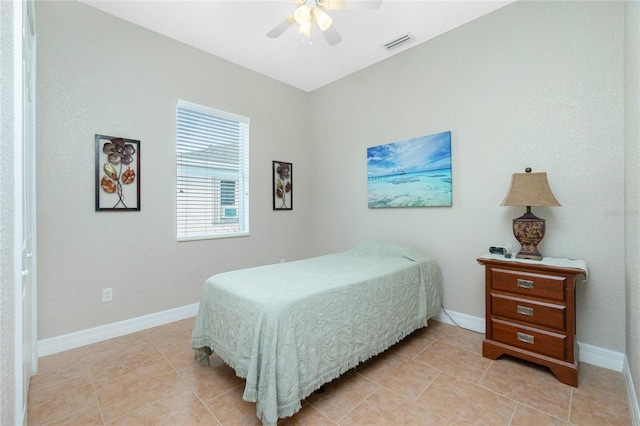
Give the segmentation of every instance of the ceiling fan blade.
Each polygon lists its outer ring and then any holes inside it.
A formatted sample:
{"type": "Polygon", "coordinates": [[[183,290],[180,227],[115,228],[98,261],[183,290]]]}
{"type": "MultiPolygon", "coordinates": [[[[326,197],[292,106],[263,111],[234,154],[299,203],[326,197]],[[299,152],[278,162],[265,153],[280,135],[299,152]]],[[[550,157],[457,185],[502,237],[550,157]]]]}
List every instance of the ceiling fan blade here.
{"type": "Polygon", "coordinates": [[[268,38],[277,38],[292,25],[296,22],[293,14],[288,16],[279,24],[266,34],[268,38]]]}
{"type": "Polygon", "coordinates": [[[333,25],[323,32],[323,34],[329,45],[333,46],[339,44],[342,39],[338,32],[335,28],[333,25]]]}
{"type": "Polygon", "coordinates": [[[324,7],[331,10],[343,10],[366,9],[378,9],[381,5],[383,0],[324,0],[324,7]]]}

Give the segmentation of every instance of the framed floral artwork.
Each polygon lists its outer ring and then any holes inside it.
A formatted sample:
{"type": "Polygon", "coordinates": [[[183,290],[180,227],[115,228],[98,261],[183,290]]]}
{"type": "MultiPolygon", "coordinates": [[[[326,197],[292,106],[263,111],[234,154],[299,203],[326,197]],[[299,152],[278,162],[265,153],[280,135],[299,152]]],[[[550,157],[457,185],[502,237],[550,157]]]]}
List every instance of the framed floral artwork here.
{"type": "Polygon", "coordinates": [[[292,210],[292,198],[293,194],[292,181],[292,163],[290,163],[279,161],[272,161],[273,191],[273,210],[292,210]]]}
{"type": "Polygon", "coordinates": [[[95,134],[95,211],[140,211],[140,141],[118,137],[95,134]]]}

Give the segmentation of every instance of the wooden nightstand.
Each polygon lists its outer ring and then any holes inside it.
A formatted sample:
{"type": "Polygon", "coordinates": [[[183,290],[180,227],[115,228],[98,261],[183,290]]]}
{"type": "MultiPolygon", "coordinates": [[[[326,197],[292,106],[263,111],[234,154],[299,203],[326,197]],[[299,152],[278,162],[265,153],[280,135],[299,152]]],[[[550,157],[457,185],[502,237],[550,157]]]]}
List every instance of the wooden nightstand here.
{"type": "Polygon", "coordinates": [[[486,325],[486,336],[483,342],[483,356],[495,360],[501,355],[506,354],[548,367],[561,382],[576,387],[578,383],[578,367],[577,346],[575,340],[575,280],[580,275],[586,279],[586,267],[584,262],[561,259],[546,258],[541,261],[534,261],[518,259],[506,259],[500,256],[486,255],[476,260],[485,267],[486,325]]]}

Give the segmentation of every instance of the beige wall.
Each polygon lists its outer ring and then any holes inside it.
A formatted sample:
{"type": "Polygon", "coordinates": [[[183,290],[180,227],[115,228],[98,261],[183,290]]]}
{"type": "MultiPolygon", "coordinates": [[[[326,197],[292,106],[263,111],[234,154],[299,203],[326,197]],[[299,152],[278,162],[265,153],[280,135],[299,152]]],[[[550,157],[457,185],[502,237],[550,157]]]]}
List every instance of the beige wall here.
{"type": "Polygon", "coordinates": [[[39,278],[38,291],[39,340],[196,303],[204,280],[212,273],[306,256],[311,203],[309,155],[303,136],[307,131],[307,94],[104,13],[77,2],[37,2],[38,43],[37,93],[39,278]],[[251,121],[250,145],[251,237],[189,242],[175,242],[175,107],[178,98],[249,117],[251,121]],[[141,140],[141,212],[94,212],[94,137],[96,133],[141,140]],[[271,160],[289,161],[294,164],[294,211],[272,211],[271,160]],[[113,303],[101,303],[102,288],[113,288],[113,303]]]}
{"type": "Polygon", "coordinates": [[[624,2],[517,2],[310,94],[313,112],[324,114],[322,122],[314,122],[313,140],[314,176],[313,242],[314,254],[346,248],[364,239],[393,238],[408,241],[425,248],[440,260],[444,278],[443,291],[445,308],[477,317],[484,317],[484,273],[474,258],[488,251],[488,246],[516,242],[511,231],[511,220],[525,212],[523,208],[499,206],[508,189],[511,174],[532,166],[534,171],[547,171],[551,186],[562,207],[532,209],[534,213],[547,220],[547,235],[539,248],[545,256],[584,259],[589,267],[589,281],[577,287],[577,341],[621,352],[625,351],[624,198],[624,95],[623,90],[624,50],[624,2]],[[367,209],[365,148],[448,130],[452,131],[453,206],[439,208],[367,209]]]}
{"type": "Polygon", "coordinates": [[[547,221],[547,236],[540,248],[546,256],[583,258],[589,266],[590,280],[578,289],[578,341],[617,351],[625,351],[624,198],[624,105],[623,100],[624,4],[619,2],[518,2],[308,95],[75,2],[42,2],[37,5],[39,39],[38,43],[39,340],[197,302],[203,280],[215,272],[345,249],[365,239],[392,238],[416,243],[438,257],[444,272],[444,306],[458,312],[483,318],[483,273],[475,258],[492,245],[513,242],[510,220],[522,213],[518,208],[498,206],[506,192],[511,174],[530,166],[536,171],[547,171],[553,190],[563,207],[533,209],[547,221]],[[251,117],[251,237],[177,244],[174,235],[174,110],[177,97],[251,117]],[[447,130],[453,131],[453,207],[368,210],[366,203],[366,147],[447,130]],[[142,211],[138,213],[97,213],[93,211],[93,133],[109,134],[142,140],[142,211]],[[293,212],[271,211],[270,162],[275,159],[294,162],[295,204],[293,212]],[[101,304],[101,288],[113,287],[114,302],[101,304]],[[313,135],[309,145],[301,134],[313,135]],[[313,120],[308,108],[323,120],[313,120]]]}
{"type": "Polygon", "coordinates": [[[14,274],[16,265],[14,259],[14,178],[13,174],[14,160],[13,86],[14,82],[13,67],[14,43],[13,30],[13,3],[0,1],[0,149],[0,168],[2,172],[0,182],[0,340],[0,381],[2,388],[0,392],[0,425],[14,424],[19,417],[15,415],[15,391],[16,387],[14,366],[15,340],[15,297],[14,274]]]}
{"type": "Polygon", "coordinates": [[[640,119],[640,52],[640,1],[626,2],[625,43],[625,175],[626,266],[626,307],[627,311],[626,326],[626,354],[636,394],[640,389],[640,211],[640,119]]]}

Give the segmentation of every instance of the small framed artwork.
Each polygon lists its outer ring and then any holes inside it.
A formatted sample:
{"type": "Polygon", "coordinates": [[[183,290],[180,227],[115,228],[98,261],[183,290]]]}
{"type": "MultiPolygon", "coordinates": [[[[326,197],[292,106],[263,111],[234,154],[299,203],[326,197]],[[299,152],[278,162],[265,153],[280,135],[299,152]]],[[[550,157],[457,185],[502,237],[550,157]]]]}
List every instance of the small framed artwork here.
{"type": "Polygon", "coordinates": [[[140,141],[118,137],[95,134],[95,211],[140,211],[140,141]]]}
{"type": "Polygon", "coordinates": [[[292,179],[293,174],[292,169],[292,163],[290,163],[279,161],[272,161],[273,189],[273,210],[292,210],[292,198],[293,194],[292,179]]]}

